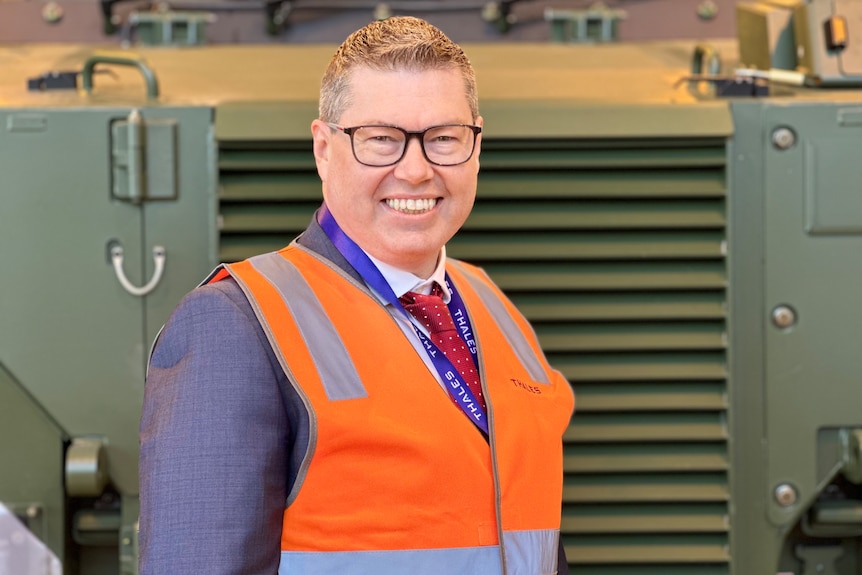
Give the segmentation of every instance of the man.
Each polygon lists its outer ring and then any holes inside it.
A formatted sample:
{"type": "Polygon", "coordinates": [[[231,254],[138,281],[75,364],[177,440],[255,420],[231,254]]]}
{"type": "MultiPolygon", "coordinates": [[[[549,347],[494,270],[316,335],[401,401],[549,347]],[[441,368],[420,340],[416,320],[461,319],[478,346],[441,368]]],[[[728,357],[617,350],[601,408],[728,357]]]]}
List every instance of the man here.
{"type": "Polygon", "coordinates": [[[322,80],[319,118],[312,123],[313,148],[325,202],[301,236],[283,250],[220,268],[180,304],[165,327],[151,356],[141,428],[141,574],[421,574],[548,574],[567,571],[559,540],[562,469],[561,439],[574,407],[568,382],[547,364],[529,325],[481,270],[446,257],[444,246],[469,216],[475,197],[483,121],[478,112],[474,73],[463,51],[436,28],[417,18],[393,18],[369,25],[350,36],[335,54],[322,80]]]}

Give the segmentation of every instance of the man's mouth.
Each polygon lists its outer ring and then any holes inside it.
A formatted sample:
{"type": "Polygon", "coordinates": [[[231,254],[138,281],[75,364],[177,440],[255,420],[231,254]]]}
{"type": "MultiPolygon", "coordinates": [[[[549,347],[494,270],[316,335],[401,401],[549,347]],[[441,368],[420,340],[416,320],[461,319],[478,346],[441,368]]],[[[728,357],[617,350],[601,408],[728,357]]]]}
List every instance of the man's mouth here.
{"type": "Polygon", "coordinates": [[[432,199],[424,198],[422,199],[387,199],[386,202],[389,207],[399,212],[412,215],[424,213],[434,208],[437,202],[436,198],[432,199]]]}

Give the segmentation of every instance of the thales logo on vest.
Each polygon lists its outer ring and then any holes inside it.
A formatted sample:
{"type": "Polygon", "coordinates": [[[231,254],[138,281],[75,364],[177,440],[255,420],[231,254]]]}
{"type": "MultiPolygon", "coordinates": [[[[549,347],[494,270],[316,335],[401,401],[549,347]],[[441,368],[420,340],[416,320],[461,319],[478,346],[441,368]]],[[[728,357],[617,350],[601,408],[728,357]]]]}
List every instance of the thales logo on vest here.
{"type": "Polygon", "coordinates": [[[513,385],[523,390],[536,394],[542,394],[542,390],[538,386],[527,384],[518,379],[514,378],[509,378],[513,385]]]}

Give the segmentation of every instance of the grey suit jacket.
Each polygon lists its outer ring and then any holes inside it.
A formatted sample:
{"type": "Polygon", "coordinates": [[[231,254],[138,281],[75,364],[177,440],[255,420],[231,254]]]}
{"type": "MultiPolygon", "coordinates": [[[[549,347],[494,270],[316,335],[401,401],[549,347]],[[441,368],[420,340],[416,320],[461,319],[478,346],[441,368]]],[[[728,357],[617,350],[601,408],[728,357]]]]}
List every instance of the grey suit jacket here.
{"type": "MultiPolygon", "coordinates": [[[[155,345],[149,364],[140,429],[140,575],[274,575],[278,571],[283,513],[287,494],[294,480],[308,440],[308,415],[280,366],[247,299],[233,279],[228,279],[194,289],[175,309],[155,345]]],[[[328,239],[315,218],[297,241],[330,260],[361,282],[361,278],[328,239]]],[[[564,560],[560,568],[567,572],[564,560]]]]}

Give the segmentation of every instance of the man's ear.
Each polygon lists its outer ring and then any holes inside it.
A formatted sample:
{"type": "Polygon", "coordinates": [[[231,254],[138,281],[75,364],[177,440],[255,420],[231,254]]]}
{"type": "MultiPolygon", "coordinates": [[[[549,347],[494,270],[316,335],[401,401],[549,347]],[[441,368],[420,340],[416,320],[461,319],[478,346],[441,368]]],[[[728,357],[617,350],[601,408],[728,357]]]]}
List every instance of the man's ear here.
{"type": "MultiPolygon", "coordinates": [[[[481,153],[482,133],[477,135],[476,147],[475,150],[475,155],[477,160],[481,153]]],[[[474,124],[480,127],[484,127],[484,120],[482,116],[478,116],[474,124]]]]}
{"type": "Polygon", "coordinates": [[[330,139],[332,135],[332,129],[324,122],[316,118],[312,123],[311,127],[313,142],[313,152],[317,166],[317,170],[322,182],[326,182],[326,175],[328,171],[330,148],[330,139]]]}

